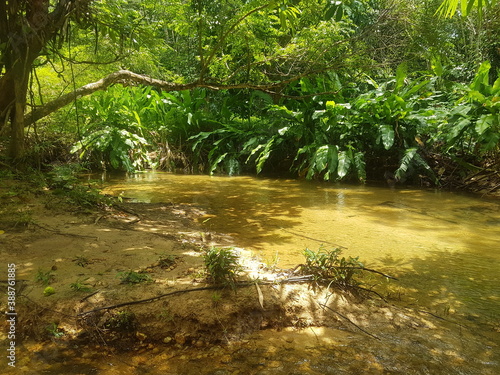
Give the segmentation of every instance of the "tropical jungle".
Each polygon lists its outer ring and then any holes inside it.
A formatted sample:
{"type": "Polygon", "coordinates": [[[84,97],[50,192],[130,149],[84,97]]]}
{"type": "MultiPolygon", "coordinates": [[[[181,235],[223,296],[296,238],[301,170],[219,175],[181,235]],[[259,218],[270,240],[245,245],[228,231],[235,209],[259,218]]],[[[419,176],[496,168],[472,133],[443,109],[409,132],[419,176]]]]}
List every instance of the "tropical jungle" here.
{"type": "Polygon", "coordinates": [[[0,333],[2,373],[43,374],[497,374],[500,369],[500,291],[498,282],[500,213],[500,2],[495,0],[143,0],[10,0],[0,3],[0,254],[0,304],[7,314],[0,333]]]}

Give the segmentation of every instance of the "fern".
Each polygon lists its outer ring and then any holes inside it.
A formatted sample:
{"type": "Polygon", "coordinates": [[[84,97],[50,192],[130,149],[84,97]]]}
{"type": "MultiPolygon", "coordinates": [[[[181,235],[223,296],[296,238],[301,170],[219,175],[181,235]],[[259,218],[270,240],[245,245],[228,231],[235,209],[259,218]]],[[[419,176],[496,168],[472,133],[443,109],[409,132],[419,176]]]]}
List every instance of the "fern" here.
{"type": "Polygon", "coordinates": [[[434,183],[438,184],[438,180],[434,173],[430,167],[417,151],[416,147],[406,149],[405,153],[400,162],[400,166],[395,173],[396,178],[401,181],[405,180],[409,173],[409,170],[414,169],[421,168],[425,170],[427,174],[434,182],[434,183]]]}

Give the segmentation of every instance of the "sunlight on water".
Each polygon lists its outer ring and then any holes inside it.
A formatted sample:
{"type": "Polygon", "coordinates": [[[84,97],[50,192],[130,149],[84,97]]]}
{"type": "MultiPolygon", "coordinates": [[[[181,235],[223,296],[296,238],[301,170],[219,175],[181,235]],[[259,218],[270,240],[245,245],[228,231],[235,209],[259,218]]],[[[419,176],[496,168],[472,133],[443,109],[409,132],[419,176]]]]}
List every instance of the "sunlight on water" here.
{"type": "MultiPolygon", "coordinates": [[[[378,276],[363,281],[395,302],[393,306],[408,307],[442,323],[439,327],[431,330],[424,327],[386,336],[379,342],[346,331],[330,328],[283,331],[263,330],[234,346],[187,351],[182,356],[161,348],[157,354],[148,353],[113,357],[108,360],[92,360],[92,373],[111,374],[144,373],[181,374],[368,374],[450,374],[497,374],[500,367],[498,333],[500,329],[500,202],[449,192],[403,188],[393,189],[382,186],[363,186],[251,177],[214,177],[157,173],[143,173],[132,176],[107,177],[105,192],[142,202],[188,204],[201,208],[207,214],[198,221],[208,231],[231,235],[235,246],[247,248],[269,265],[277,259],[279,267],[290,268],[305,261],[302,254],[306,247],[315,250],[321,246],[342,248],[345,256],[358,256],[365,265],[397,277],[398,281],[381,280],[378,276]]],[[[49,364],[46,373],[61,373],[62,369],[49,364]]],[[[75,363],[80,372],[83,365],[75,363]]]]}
{"type": "Polygon", "coordinates": [[[410,189],[392,189],[381,186],[351,186],[292,180],[246,177],[212,177],[192,175],[175,175],[167,173],[141,173],[133,176],[108,179],[107,192],[145,202],[168,202],[197,205],[209,214],[201,220],[207,231],[232,234],[236,245],[251,250],[263,260],[269,262],[278,257],[280,267],[291,267],[303,262],[302,253],[306,247],[315,250],[321,245],[328,247],[342,247],[346,256],[358,256],[366,266],[381,269],[400,278],[398,284],[411,301],[423,303],[436,311],[456,311],[476,317],[486,314],[489,318],[500,313],[500,278],[498,274],[500,267],[500,206],[498,202],[442,191],[410,189]]]}

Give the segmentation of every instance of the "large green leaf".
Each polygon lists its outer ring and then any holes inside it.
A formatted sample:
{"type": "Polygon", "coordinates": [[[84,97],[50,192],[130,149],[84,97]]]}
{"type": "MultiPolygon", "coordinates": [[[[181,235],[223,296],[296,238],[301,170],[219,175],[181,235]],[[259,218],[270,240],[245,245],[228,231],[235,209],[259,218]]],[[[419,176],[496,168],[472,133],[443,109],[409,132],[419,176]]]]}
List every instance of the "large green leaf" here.
{"type": "Polygon", "coordinates": [[[355,166],[358,179],[360,182],[364,182],[366,179],[366,167],[364,158],[364,154],[361,152],[356,152],[354,156],[354,164],[355,166]]]}
{"type": "Polygon", "coordinates": [[[488,92],[484,92],[484,90],[489,88],[489,72],[491,68],[491,63],[488,61],[484,61],[480,66],[470,87],[473,90],[475,90],[487,95],[490,93],[488,92]]]}
{"type": "Polygon", "coordinates": [[[482,135],[485,131],[491,127],[495,119],[495,115],[491,114],[486,114],[488,115],[483,115],[477,120],[475,128],[476,132],[480,135],[482,135]]]}
{"type": "Polygon", "coordinates": [[[383,144],[386,150],[388,150],[393,146],[395,137],[394,138],[395,134],[393,127],[390,125],[380,125],[379,128],[383,144]]]}
{"type": "Polygon", "coordinates": [[[335,175],[338,165],[338,146],[334,145],[335,146],[329,146],[328,151],[327,160],[328,158],[328,167],[324,177],[325,180],[329,180],[332,175],[335,175]]]}
{"type": "Polygon", "coordinates": [[[409,148],[405,150],[405,153],[400,162],[400,167],[396,170],[395,175],[398,180],[402,180],[406,177],[406,173],[412,162],[414,158],[417,153],[417,148],[409,148]]]}
{"type": "Polygon", "coordinates": [[[406,63],[402,63],[397,67],[396,72],[396,85],[395,89],[396,93],[398,91],[404,86],[406,77],[407,77],[407,65],[406,63]]]}
{"type": "Polygon", "coordinates": [[[348,173],[350,168],[351,160],[350,156],[348,151],[340,151],[338,155],[338,174],[339,178],[341,178],[345,177],[348,173]]]}

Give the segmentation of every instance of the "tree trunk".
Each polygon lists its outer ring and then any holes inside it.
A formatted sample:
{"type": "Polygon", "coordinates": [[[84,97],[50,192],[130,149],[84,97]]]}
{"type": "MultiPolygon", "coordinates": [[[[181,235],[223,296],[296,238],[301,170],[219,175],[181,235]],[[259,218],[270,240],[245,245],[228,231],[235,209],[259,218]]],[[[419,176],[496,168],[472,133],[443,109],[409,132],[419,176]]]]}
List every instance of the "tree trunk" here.
{"type": "Polygon", "coordinates": [[[21,77],[14,81],[14,96],[15,96],[13,109],[10,120],[11,124],[10,134],[9,157],[13,160],[18,160],[23,156],[25,149],[24,144],[25,146],[24,117],[27,90],[27,86],[23,78],[25,77],[21,77]]]}
{"type": "Polygon", "coordinates": [[[9,136],[8,156],[15,161],[23,156],[25,149],[24,145],[25,127],[24,115],[26,106],[29,79],[33,63],[49,40],[54,39],[65,26],[69,17],[79,6],[84,7],[91,0],[60,0],[54,3],[47,0],[26,0],[18,1],[0,2],[0,44],[2,48],[0,56],[0,73],[5,72],[0,77],[0,136],[9,136]]]}

